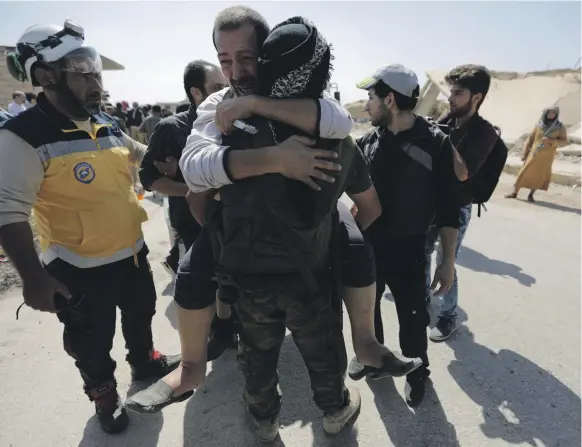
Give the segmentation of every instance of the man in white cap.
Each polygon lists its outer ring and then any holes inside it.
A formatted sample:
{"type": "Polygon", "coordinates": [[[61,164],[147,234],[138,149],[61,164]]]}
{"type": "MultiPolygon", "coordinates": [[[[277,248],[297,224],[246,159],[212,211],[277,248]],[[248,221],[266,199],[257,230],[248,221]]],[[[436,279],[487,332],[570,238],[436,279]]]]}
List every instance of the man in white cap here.
{"type": "MultiPolygon", "coordinates": [[[[440,229],[443,247],[443,262],[436,271],[433,286],[440,284],[439,292],[449,290],[453,280],[455,246],[458,226],[457,183],[453,168],[452,148],[447,137],[436,125],[413,113],[419,94],[418,78],[413,71],[401,65],[386,65],[356,85],[368,92],[369,99],[366,107],[375,128],[359,139],[358,143],[370,165],[371,175],[382,205],[383,213],[366,232],[373,245],[376,259],[377,281],[375,318],[376,336],[380,343],[385,342],[380,307],[385,284],[389,286],[395,300],[400,326],[400,343],[403,355],[410,357],[421,357],[424,365],[406,377],[406,402],[413,407],[419,406],[424,397],[426,380],[429,376],[427,350],[427,329],[430,319],[425,303],[425,245],[426,235],[433,220],[440,229]]],[[[354,359],[349,372],[362,368],[354,359]]]]}

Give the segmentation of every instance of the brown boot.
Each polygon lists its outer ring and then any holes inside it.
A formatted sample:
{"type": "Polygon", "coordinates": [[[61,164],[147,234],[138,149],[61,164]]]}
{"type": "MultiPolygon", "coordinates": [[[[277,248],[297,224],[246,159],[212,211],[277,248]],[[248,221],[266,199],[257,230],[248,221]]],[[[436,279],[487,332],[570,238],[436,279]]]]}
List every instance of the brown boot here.
{"type": "Polygon", "coordinates": [[[86,392],[90,399],[95,403],[96,413],[102,429],[105,433],[114,434],[120,433],[128,427],[129,419],[127,414],[122,404],[116,389],[116,385],[114,381],[110,381],[100,386],[89,389],[86,392]]]}

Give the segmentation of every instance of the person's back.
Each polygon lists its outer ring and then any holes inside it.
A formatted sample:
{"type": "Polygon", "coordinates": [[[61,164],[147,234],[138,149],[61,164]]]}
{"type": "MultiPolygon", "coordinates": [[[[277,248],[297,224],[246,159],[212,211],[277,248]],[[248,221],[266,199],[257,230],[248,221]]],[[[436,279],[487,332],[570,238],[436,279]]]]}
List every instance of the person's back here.
{"type": "MultiPolygon", "coordinates": [[[[290,330],[309,372],[315,402],[324,413],[323,426],[327,434],[337,434],[356,413],[361,403],[357,389],[346,389],[344,379],[347,361],[341,326],[341,311],[334,306],[334,283],[329,261],[330,243],[334,229],[335,212],[342,181],[337,181],[328,189],[313,192],[296,180],[290,180],[278,174],[264,174],[238,180],[219,189],[220,203],[211,201],[205,223],[215,233],[214,247],[219,266],[219,295],[222,301],[233,304],[240,324],[240,361],[246,379],[245,399],[261,440],[272,442],[278,433],[277,417],[280,407],[280,395],[277,389],[277,370],[278,355],[286,329],[290,330]],[[301,210],[302,198],[312,205],[301,210]]],[[[319,99],[329,78],[330,48],[314,26],[297,17],[280,24],[269,33],[262,48],[258,64],[258,79],[246,80],[241,90],[248,92],[256,88],[250,84],[261,85],[260,94],[274,98],[319,99]]],[[[258,130],[254,136],[238,130],[222,137],[222,144],[235,151],[275,146],[287,137],[304,134],[297,129],[268,119],[252,116],[247,122],[258,130]]],[[[355,146],[349,137],[343,142],[329,140],[325,145],[336,151],[354,154],[355,146]]],[[[239,31],[228,28],[223,33],[239,31]]],[[[216,47],[223,52],[221,42],[216,47]]]]}
{"type": "Polygon", "coordinates": [[[146,139],[148,142],[153,132],[155,127],[162,119],[161,111],[161,107],[156,105],[152,109],[152,115],[145,118],[139,127],[139,132],[146,133],[146,139]]]}
{"type": "MultiPolygon", "coordinates": [[[[331,174],[338,178],[334,183],[315,181],[322,190],[315,192],[303,183],[277,174],[248,178],[220,189],[221,209],[220,217],[223,242],[218,263],[230,274],[238,278],[249,275],[288,274],[326,269],[329,265],[328,257],[335,209],[355,148],[354,141],[349,137],[343,141],[318,139],[313,146],[338,152],[343,171],[331,174]]],[[[320,35],[311,31],[296,17],[275,28],[263,46],[258,72],[262,95],[278,98],[291,97],[304,98],[320,98],[329,77],[330,61],[331,56],[326,42],[320,35]]],[[[253,136],[240,129],[223,138],[223,143],[233,149],[260,148],[275,145],[294,135],[305,135],[298,129],[254,115],[246,122],[258,130],[253,136]]],[[[233,97],[231,92],[225,98],[233,97]]]]}

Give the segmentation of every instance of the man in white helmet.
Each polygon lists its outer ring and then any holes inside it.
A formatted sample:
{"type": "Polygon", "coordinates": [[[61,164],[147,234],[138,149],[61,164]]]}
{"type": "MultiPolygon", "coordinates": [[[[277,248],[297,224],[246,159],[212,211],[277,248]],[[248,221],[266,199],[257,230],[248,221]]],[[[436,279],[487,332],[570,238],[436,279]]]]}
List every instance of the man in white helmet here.
{"type": "Polygon", "coordinates": [[[127,427],[128,417],[118,396],[114,374],[116,364],[110,356],[115,329],[116,307],[120,307],[122,327],[134,380],[162,377],[179,365],[179,356],[164,356],[153,348],[151,323],[155,310],[156,292],[148,261],[141,225],[148,218],[134,191],[130,165],[139,165],[146,148],[123,133],[113,119],[99,110],[103,93],[101,58],[95,49],[84,45],[84,29],[67,20],[63,29],[46,24],[28,28],[18,42],[16,52],[7,56],[9,72],[17,79],[43,88],[36,106],[9,120],[0,123],[0,242],[21,276],[25,303],[36,310],[55,313],[64,326],[64,346],[81,373],[86,393],[95,404],[100,425],[107,433],[118,433],[127,427]],[[33,207],[39,231],[42,258],[40,262],[35,250],[31,228],[28,222],[33,207]]]}

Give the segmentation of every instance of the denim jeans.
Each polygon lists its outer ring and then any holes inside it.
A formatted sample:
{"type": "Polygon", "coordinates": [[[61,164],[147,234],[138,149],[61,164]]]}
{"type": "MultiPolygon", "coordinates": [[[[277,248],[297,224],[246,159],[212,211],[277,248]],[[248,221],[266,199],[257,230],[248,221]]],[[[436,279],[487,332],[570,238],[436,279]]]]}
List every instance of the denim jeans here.
{"type": "MultiPolygon", "coordinates": [[[[443,304],[441,309],[440,316],[456,321],[457,314],[456,312],[458,301],[458,280],[456,268],[455,269],[454,278],[452,286],[448,292],[443,295],[443,304]]],[[[436,242],[439,238],[439,232],[437,226],[432,226],[427,234],[426,245],[426,255],[427,259],[426,266],[426,296],[428,297],[430,293],[430,286],[432,281],[431,274],[431,257],[435,249],[436,242]]],[[[460,210],[460,226],[458,230],[458,235],[455,250],[455,260],[458,255],[460,249],[471,219],[472,204],[464,206],[460,210]]],[[[437,252],[437,266],[442,262],[442,250],[440,246],[437,252]]]]}

